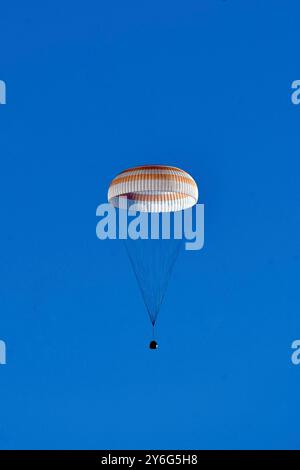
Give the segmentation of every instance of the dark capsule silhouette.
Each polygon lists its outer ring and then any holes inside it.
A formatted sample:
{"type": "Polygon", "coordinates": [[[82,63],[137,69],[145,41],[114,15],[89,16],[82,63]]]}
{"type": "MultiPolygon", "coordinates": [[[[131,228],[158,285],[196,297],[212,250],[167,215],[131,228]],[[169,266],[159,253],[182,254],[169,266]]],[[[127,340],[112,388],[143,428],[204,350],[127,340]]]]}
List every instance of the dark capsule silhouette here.
{"type": "Polygon", "coordinates": [[[149,345],[149,348],[152,349],[157,349],[158,347],[158,343],[154,340],[152,340],[149,345]]]}

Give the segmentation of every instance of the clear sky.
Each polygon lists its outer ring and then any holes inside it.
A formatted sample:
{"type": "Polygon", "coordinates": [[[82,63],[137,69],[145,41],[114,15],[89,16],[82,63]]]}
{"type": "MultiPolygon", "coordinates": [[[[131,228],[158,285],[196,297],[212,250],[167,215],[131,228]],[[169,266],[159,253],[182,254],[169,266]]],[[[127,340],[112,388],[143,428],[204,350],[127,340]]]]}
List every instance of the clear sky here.
{"type": "Polygon", "coordinates": [[[0,107],[0,203],[1,207],[0,338],[7,344],[7,365],[0,367],[0,449],[56,448],[145,449],[207,448],[300,448],[299,411],[300,366],[291,365],[291,342],[300,338],[300,238],[299,131],[300,107],[291,104],[291,81],[299,79],[300,7],[299,0],[190,0],[32,1],[11,0],[0,4],[0,79],[7,83],[7,104],[0,107]],[[151,326],[121,241],[101,241],[96,238],[96,206],[105,201],[110,180],[122,169],[147,162],[179,166],[190,172],[198,182],[201,202],[205,204],[205,247],[199,252],[183,252],[178,261],[156,326],[161,349],[150,352],[151,326]]]}

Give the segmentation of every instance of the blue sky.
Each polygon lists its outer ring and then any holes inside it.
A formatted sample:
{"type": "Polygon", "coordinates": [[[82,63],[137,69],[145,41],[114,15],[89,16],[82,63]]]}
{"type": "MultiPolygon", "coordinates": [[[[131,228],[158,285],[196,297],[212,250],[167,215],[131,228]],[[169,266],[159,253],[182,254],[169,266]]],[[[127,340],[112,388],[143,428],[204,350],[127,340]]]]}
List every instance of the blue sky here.
{"type": "Polygon", "coordinates": [[[299,2],[274,0],[120,1],[11,1],[0,6],[0,78],[7,83],[7,104],[0,107],[1,166],[0,179],[1,228],[0,301],[0,336],[7,344],[7,365],[0,367],[0,449],[80,448],[111,449],[150,448],[187,449],[300,448],[299,407],[300,366],[291,365],[291,342],[300,338],[300,239],[299,135],[300,107],[291,104],[291,81],[300,79],[299,52],[299,2]],[[146,348],[151,336],[151,326],[121,241],[100,241],[95,236],[97,204],[105,201],[109,182],[122,169],[147,162],[179,166],[190,172],[198,182],[201,202],[205,204],[205,248],[198,252],[185,252],[179,258],[156,326],[161,349],[154,352],[146,348]]]}

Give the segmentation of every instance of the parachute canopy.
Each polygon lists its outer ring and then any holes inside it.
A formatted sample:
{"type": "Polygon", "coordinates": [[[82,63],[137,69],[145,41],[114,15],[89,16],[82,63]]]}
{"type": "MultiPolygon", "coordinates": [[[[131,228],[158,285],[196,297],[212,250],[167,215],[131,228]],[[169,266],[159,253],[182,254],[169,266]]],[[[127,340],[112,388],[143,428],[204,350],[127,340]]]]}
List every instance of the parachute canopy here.
{"type": "Polygon", "coordinates": [[[161,165],[148,165],[134,167],[123,171],[114,178],[110,185],[108,193],[108,200],[116,207],[122,209],[134,204],[136,210],[142,212],[171,212],[183,210],[191,207],[197,203],[198,197],[198,190],[197,185],[193,178],[186,172],[176,167],[161,165]]]}

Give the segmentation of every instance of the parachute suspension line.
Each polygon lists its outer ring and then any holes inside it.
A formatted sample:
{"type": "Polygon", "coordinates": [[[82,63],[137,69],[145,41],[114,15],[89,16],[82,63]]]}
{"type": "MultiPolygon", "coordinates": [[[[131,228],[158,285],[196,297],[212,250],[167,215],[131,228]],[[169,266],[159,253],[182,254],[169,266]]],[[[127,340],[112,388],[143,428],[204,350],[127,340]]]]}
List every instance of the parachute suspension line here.
{"type": "Polygon", "coordinates": [[[165,295],[174,265],[177,259],[183,245],[183,239],[176,240],[172,239],[168,240],[144,240],[140,239],[136,240],[125,239],[123,242],[141,293],[145,305],[151,322],[154,328],[155,322],[165,295]],[[147,265],[145,265],[145,256],[151,251],[151,259],[148,259],[147,265]],[[146,289],[145,279],[148,279],[148,285],[152,286],[152,292],[146,289]],[[152,252],[149,248],[154,246],[151,244],[154,243],[157,249],[156,252],[152,252]],[[155,300],[155,305],[149,301],[149,292],[151,293],[153,302],[155,300]],[[168,254],[168,247],[171,242],[172,246],[168,254]],[[161,286],[156,285],[161,277],[161,286]],[[146,250],[145,243],[151,243],[146,250]],[[153,271],[152,282],[149,276],[153,271]],[[157,300],[153,299],[154,294],[157,300]]]}
{"type": "Polygon", "coordinates": [[[123,240],[123,242],[125,246],[126,251],[136,279],[142,295],[143,300],[147,310],[151,322],[153,325],[153,319],[150,312],[148,307],[147,302],[143,288],[140,279],[136,270],[136,267],[132,257],[132,255],[125,240],[123,240]]]}
{"type": "MultiPolygon", "coordinates": [[[[169,268],[165,272],[165,286],[164,291],[161,296],[159,305],[158,309],[159,308],[163,302],[169,282],[173,269],[178,257],[183,245],[183,239],[180,240],[177,240],[177,246],[171,257],[171,260],[169,264],[169,268]]],[[[155,323],[156,319],[154,322],[155,323]]]]}
{"type": "Polygon", "coordinates": [[[155,340],[155,322],[152,322],[152,332],[153,340],[155,340]]]}

